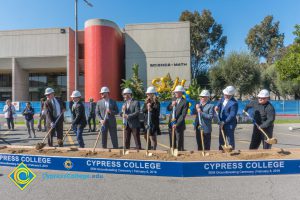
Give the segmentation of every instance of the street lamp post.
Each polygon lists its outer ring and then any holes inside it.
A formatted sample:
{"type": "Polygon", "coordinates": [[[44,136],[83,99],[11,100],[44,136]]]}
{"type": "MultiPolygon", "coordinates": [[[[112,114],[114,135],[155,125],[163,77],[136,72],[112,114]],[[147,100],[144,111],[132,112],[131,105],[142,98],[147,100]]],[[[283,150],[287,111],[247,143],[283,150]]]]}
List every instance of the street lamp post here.
{"type": "MultiPolygon", "coordinates": [[[[75,88],[75,90],[78,90],[78,84],[79,86],[78,81],[79,74],[78,59],[78,0],[75,0],[75,63],[74,61],[75,68],[74,72],[75,72],[74,78],[75,78],[74,82],[75,88]]],[[[93,6],[89,1],[85,0],[84,1],[88,6],[93,7],[93,6]]]]}

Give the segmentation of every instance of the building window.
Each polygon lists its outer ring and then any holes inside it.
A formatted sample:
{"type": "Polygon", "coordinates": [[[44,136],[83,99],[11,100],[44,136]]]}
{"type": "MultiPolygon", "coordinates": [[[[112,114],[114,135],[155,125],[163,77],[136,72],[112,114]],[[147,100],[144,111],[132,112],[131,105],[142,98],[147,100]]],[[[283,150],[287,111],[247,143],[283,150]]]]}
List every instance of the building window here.
{"type": "Polygon", "coordinates": [[[78,44],[78,59],[84,59],[84,44],[78,44]]]}
{"type": "Polygon", "coordinates": [[[12,87],[12,74],[0,74],[0,87],[12,87]]]}
{"type": "Polygon", "coordinates": [[[61,97],[62,100],[66,100],[67,79],[66,73],[62,72],[59,72],[55,73],[30,73],[29,76],[29,97],[31,101],[39,101],[41,97],[45,96],[44,95],[44,90],[48,87],[52,87],[55,91],[55,95],[61,97]]]}

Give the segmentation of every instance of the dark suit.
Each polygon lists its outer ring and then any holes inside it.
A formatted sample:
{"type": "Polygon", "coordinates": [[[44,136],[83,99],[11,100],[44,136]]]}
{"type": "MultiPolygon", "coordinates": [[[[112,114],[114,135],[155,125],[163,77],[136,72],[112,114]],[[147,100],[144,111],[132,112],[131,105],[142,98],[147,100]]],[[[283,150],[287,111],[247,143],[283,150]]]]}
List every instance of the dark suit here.
{"type": "MultiPolygon", "coordinates": [[[[113,148],[116,149],[118,148],[117,128],[117,124],[115,116],[116,115],[119,113],[117,105],[115,101],[111,99],[109,99],[108,102],[109,106],[110,114],[107,115],[105,120],[104,127],[105,127],[102,132],[102,148],[107,148],[107,135],[108,131],[109,131],[112,142],[113,148]]],[[[103,99],[99,101],[98,100],[96,107],[96,111],[97,115],[99,118],[99,120],[104,120],[106,111],[105,100],[103,99]]]]}
{"type": "MultiPolygon", "coordinates": [[[[160,103],[158,102],[151,102],[150,117],[150,124],[149,131],[151,138],[151,140],[149,142],[149,150],[151,147],[151,141],[152,139],[153,145],[153,149],[156,150],[157,142],[157,136],[156,138],[159,129],[159,125],[160,107],[160,103]]],[[[147,101],[145,101],[143,109],[144,117],[144,124],[146,128],[148,124],[148,112],[147,101]]],[[[147,134],[144,135],[144,136],[147,141],[147,134]]]]}
{"type": "MultiPolygon", "coordinates": [[[[137,101],[132,99],[128,108],[126,107],[125,112],[128,116],[126,124],[125,133],[125,145],[126,149],[129,149],[130,147],[131,134],[133,135],[137,149],[141,149],[140,132],[139,134],[140,123],[139,119],[140,107],[140,103],[137,101]]],[[[124,105],[126,106],[126,105],[126,101],[124,105]]],[[[122,112],[121,115],[123,114],[122,112]]]]}
{"type": "Polygon", "coordinates": [[[88,109],[89,107],[88,114],[88,119],[89,131],[95,131],[96,129],[96,125],[95,118],[96,114],[95,113],[96,107],[96,103],[94,102],[89,102],[88,107],[89,105],[88,109]],[[93,130],[91,127],[91,119],[93,122],[93,130]]]}
{"type": "Polygon", "coordinates": [[[78,102],[73,104],[72,109],[72,125],[73,130],[76,135],[78,143],[81,148],[84,148],[84,143],[82,135],[84,127],[86,126],[87,122],[86,123],[85,109],[84,104],[80,101],[78,102]]]}
{"type": "MultiPolygon", "coordinates": [[[[64,118],[63,113],[62,115],[58,121],[54,129],[53,128],[48,138],[48,144],[49,146],[53,146],[53,137],[56,130],[57,135],[58,143],[59,146],[63,146],[62,140],[63,138],[63,124],[64,118]]],[[[51,126],[51,123],[54,123],[59,116],[54,116],[53,105],[51,101],[47,99],[44,104],[45,108],[44,107],[45,111],[46,119],[47,130],[50,130],[51,126]]],[[[59,105],[59,108],[61,113],[65,110],[65,106],[64,102],[59,99],[55,98],[57,101],[59,105]]]]}
{"type": "MultiPolygon", "coordinates": [[[[223,109],[223,105],[224,99],[223,97],[218,103],[217,106],[219,109],[219,119],[224,122],[224,127],[223,125],[224,132],[227,137],[229,145],[231,145],[233,149],[235,148],[235,144],[234,133],[237,123],[236,114],[237,116],[238,108],[238,104],[235,98],[232,97],[227,103],[225,107],[223,109]]],[[[219,132],[219,150],[223,150],[222,149],[221,145],[224,145],[224,141],[220,130],[219,132]]]]}
{"type": "MultiPolygon", "coordinates": [[[[178,147],[179,152],[184,150],[184,130],[186,129],[185,120],[186,115],[188,110],[188,102],[183,98],[182,97],[179,103],[180,104],[176,104],[175,109],[175,116],[176,124],[174,148],[178,147]]],[[[171,124],[172,118],[172,113],[173,109],[172,102],[168,105],[167,110],[170,111],[171,111],[169,121],[169,133],[170,143],[170,147],[172,147],[172,128],[171,124]]]]}

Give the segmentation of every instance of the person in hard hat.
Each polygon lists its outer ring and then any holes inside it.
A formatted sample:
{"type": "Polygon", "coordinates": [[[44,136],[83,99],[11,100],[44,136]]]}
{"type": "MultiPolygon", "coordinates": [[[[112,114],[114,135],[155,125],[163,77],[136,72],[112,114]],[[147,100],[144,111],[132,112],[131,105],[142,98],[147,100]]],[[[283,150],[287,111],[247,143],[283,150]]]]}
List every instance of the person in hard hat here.
{"type": "Polygon", "coordinates": [[[52,130],[48,137],[48,144],[49,146],[53,146],[53,138],[56,132],[57,139],[58,145],[59,147],[63,147],[63,124],[64,118],[63,114],[66,108],[64,102],[60,100],[61,99],[55,97],[54,93],[55,93],[53,89],[51,88],[46,88],[44,95],[48,98],[47,99],[44,104],[46,117],[46,122],[47,130],[50,130],[52,127],[52,130]]]}
{"type": "Polygon", "coordinates": [[[93,98],[91,98],[89,99],[88,110],[88,122],[89,128],[88,132],[95,132],[96,130],[96,123],[95,119],[96,115],[95,113],[96,107],[96,103],[95,103],[93,98]],[[92,129],[91,120],[93,123],[93,127],[92,129]]]}
{"type": "Polygon", "coordinates": [[[96,113],[99,119],[100,124],[102,127],[101,132],[102,130],[102,148],[107,148],[107,138],[108,132],[109,132],[113,148],[116,149],[118,148],[117,128],[117,124],[115,114],[116,116],[119,112],[116,102],[112,99],[109,97],[110,91],[108,87],[104,86],[103,88],[102,86],[100,93],[102,97],[102,99],[97,102],[96,109],[96,113]]]}
{"type": "Polygon", "coordinates": [[[13,131],[15,130],[14,127],[14,117],[16,114],[16,110],[10,99],[7,99],[6,102],[6,104],[3,109],[4,114],[4,118],[6,118],[7,122],[8,129],[13,131]]]}
{"type": "Polygon", "coordinates": [[[238,103],[234,96],[236,92],[236,89],[232,86],[227,86],[223,91],[224,96],[220,100],[215,108],[215,111],[218,112],[220,121],[219,140],[219,150],[222,150],[222,145],[224,145],[224,140],[221,133],[221,128],[223,129],[226,137],[227,137],[229,145],[231,145],[233,149],[235,149],[235,145],[234,132],[237,125],[237,120],[236,118],[238,110],[238,103]]]}
{"type": "Polygon", "coordinates": [[[167,111],[171,111],[169,121],[169,132],[170,146],[172,149],[172,129],[175,129],[175,141],[174,148],[176,148],[180,151],[184,151],[184,130],[186,129],[185,120],[186,115],[188,110],[188,103],[184,97],[183,99],[183,94],[185,90],[182,85],[177,85],[173,93],[175,97],[172,101],[167,107],[167,111]]]}
{"type": "MultiPolygon", "coordinates": [[[[250,109],[252,109],[253,114],[253,118],[258,125],[265,131],[267,135],[271,138],[273,137],[273,132],[275,117],[275,110],[273,106],[269,101],[270,95],[269,91],[265,89],[262,89],[257,96],[258,100],[251,101],[250,103],[245,106],[244,111],[247,111],[246,112],[250,109]]],[[[266,138],[265,137],[261,132],[255,124],[253,127],[252,137],[249,149],[258,149],[261,143],[263,143],[263,149],[271,149],[272,145],[265,142],[266,138]]]]}
{"type": "Polygon", "coordinates": [[[211,142],[212,122],[212,121],[214,114],[214,105],[210,103],[210,92],[207,90],[202,90],[200,94],[199,95],[199,103],[196,104],[195,107],[193,114],[195,114],[196,115],[195,120],[196,138],[198,149],[199,151],[203,149],[202,145],[201,140],[200,128],[201,128],[203,129],[204,137],[204,150],[210,150],[211,142]],[[201,127],[200,127],[199,120],[199,115],[200,117],[201,123],[201,127]]]}
{"type": "Polygon", "coordinates": [[[32,107],[30,102],[28,102],[27,101],[26,106],[22,113],[25,118],[26,125],[27,129],[29,135],[28,138],[32,138],[31,134],[31,130],[33,132],[34,138],[36,138],[34,126],[34,117],[33,119],[34,113],[34,108],[32,107]]]}
{"type": "Polygon", "coordinates": [[[46,131],[46,118],[44,106],[45,102],[45,100],[46,99],[42,98],[40,100],[40,114],[38,124],[38,131],[42,131],[42,121],[44,126],[43,132],[44,131],[46,131]]]}
{"type": "MultiPolygon", "coordinates": [[[[158,99],[155,94],[156,94],[156,90],[155,87],[151,86],[147,88],[146,94],[147,98],[145,100],[143,109],[144,117],[144,121],[145,127],[149,128],[149,137],[150,137],[148,149],[151,149],[156,150],[157,144],[157,135],[159,128],[160,105],[158,99]],[[149,127],[148,126],[148,110],[150,114],[149,119],[149,127]],[[153,144],[153,148],[152,146],[151,144],[153,144]]],[[[144,137],[147,142],[147,134],[144,134],[144,137]]]]}
{"type": "Polygon", "coordinates": [[[125,88],[122,93],[123,95],[124,101],[125,101],[122,107],[122,109],[121,116],[124,118],[125,122],[125,145],[126,149],[130,149],[130,145],[131,135],[133,135],[136,147],[136,149],[141,149],[140,132],[140,123],[139,119],[140,107],[140,103],[132,98],[132,90],[129,88],[125,88]]]}
{"type": "Polygon", "coordinates": [[[85,108],[84,104],[81,100],[81,94],[79,91],[75,90],[76,91],[73,91],[71,96],[73,103],[71,112],[72,114],[72,128],[74,132],[76,135],[78,143],[80,147],[80,148],[84,148],[85,146],[82,134],[83,134],[83,130],[85,127],[87,123],[85,113],[85,108]]]}

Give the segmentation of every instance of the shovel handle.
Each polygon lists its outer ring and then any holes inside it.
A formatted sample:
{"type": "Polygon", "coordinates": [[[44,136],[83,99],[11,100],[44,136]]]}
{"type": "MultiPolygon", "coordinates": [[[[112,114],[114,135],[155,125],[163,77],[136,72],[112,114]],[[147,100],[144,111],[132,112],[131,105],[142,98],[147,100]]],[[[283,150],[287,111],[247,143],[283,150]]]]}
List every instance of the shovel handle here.
{"type": "Polygon", "coordinates": [[[205,151],[204,140],[204,135],[203,130],[200,130],[201,137],[202,149],[202,154],[205,155],[205,151]]]}
{"type": "Polygon", "coordinates": [[[244,110],[243,112],[250,118],[261,132],[266,136],[267,140],[269,140],[270,139],[266,133],[255,121],[249,114],[249,113],[244,110]]]}
{"type": "Polygon", "coordinates": [[[63,138],[63,143],[65,139],[67,136],[68,136],[70,131],[71,131],[72,127],[71,125],[70,127],[66,133],[63,138]]]}
{"type": "Polygon", "coordinates": [[[93,152],[95,152],[95,149],[98,143],[101,133],[101,131],[99,131],[98,135],[93,148],[93,152]]]}

